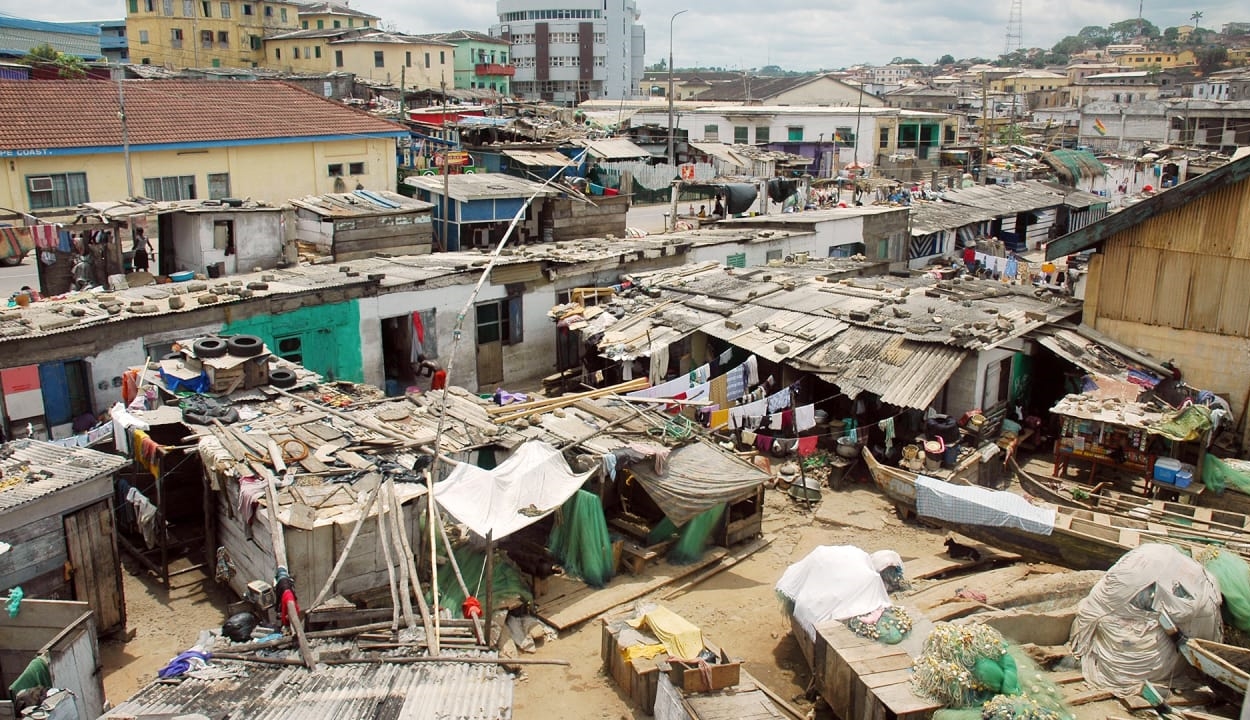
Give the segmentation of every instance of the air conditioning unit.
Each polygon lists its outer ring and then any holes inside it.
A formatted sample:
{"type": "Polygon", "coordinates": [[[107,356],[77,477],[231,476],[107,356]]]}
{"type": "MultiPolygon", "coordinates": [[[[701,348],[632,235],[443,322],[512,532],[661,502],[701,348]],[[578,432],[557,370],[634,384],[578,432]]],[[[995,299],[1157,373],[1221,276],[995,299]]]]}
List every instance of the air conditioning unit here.
{"type": "Polygon", "coordinates": [[[54,190],[52,177],[44,176],[32,177],[28,178],[28,187],[31,192],[49,192],[54,190]]]}

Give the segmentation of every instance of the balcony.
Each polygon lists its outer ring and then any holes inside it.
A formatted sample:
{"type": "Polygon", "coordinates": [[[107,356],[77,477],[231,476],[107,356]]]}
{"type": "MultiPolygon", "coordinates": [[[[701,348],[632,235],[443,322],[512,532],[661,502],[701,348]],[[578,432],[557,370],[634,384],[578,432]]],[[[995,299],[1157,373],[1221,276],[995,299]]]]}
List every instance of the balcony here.
{"type": "Polygon", "coordinates": [[[492,63],[479,63],[474,65],[474,74],[478,76],[506,76],[510,77],[515,75],[515,67],[511,65],[492,63]]]}

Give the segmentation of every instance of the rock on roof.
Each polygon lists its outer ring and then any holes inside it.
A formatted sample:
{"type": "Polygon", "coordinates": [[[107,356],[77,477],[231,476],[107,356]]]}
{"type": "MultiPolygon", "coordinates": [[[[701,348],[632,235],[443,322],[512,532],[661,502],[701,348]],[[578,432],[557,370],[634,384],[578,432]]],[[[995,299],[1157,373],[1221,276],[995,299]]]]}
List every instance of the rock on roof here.
{"type": "MultiPolygon", "coordinates": [[[[375,134],[398,135],[408,132],[404,127],[323,98],[295,86],[271,79],[242,82],[174,80],[124,80],[124,88],[129,141],[132,146],[277,138],[375,134]]],[[[47,81],[0,81],[0,150],[114,147],[122,146],[117,83],[95,80],[51,80],[47,81]]]]}

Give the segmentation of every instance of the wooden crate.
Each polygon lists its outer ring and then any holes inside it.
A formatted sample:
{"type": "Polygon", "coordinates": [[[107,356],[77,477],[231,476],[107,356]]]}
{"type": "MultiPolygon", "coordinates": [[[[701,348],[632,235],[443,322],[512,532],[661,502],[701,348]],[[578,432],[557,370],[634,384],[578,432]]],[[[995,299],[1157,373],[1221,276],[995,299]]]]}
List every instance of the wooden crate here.
{"type": "Polygon", "coordinates": [[[656,698],[660,669],[655,659],[641,659],[628,661],[624,659],[619,641],[619,634],[624,625],[623,615],[615,618],[602,618],[601,653],[605,669],[627,696],[647,714],[653,714],[656,698]]]}
{"type": "Polygon", "coordinates": [[[674,687],[685,693],[693,693],[710,692],[737,685],[740,679],[741,663],[730,659],[722,649],[718,654],[720,659],[719,663],[707,666],[706,676],[698,664],[680,660],[673,660],[668,663],[668,676],[674,687]]]}

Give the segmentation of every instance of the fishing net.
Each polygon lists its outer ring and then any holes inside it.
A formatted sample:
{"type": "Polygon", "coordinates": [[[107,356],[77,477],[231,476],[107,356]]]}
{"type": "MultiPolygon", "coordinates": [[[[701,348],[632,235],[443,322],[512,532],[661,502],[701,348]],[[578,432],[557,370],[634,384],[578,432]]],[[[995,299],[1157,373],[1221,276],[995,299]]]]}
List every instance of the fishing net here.
{"type": "Polygon", "coordinates": [[[965,708],[980,704],[1000,693],[1019,694],[1017,665],[1007,652],[1007,645],[999,631],[984,625],[955,625],[948,623],[938,623],[926,639],[921,654],[914,660],[912,684],[917,691],[950,707],[965,708]]]}
{"type": "Polygon", "coordinates": [[[1064,696],[1058,685],[1046,679],[1036,664],[1019,647],[1007,645],[993,628],[975,626],[955,626],[960,632],[946,630],[936,639],[931,635],[916,666],[918,676],[921,663],[932,648],[945,658],[938,667],[937,677],[929,676],[926,682],[938,681],[943,696],[956,699],[949,709],[937,711],[933,720],[1074,720],[1074,714],[1065,703],[1064,696]],[[952,643],[961,643],[966,640],[974,644],[952,650],[952,643]],[[996,660],[991,657],[994,652],[1002,652],[996,660]],[[964,663],[973,660],[971,669],[964,663]],[[970,699],[970,704],[958,705],[970,699]]]}
{"type": "MultiPolygon", "coordinates": [[[[497,553],[495,557],[492,579],[493,593],[492,602],[497,607],[509,604],[515,598],[526,604],[532,600],[532,594],[516,568],[497,553]]],[[[485,604],[486,590],[484,584],[486,554],[466,546],[455,549],[453,553],[465,584],[473,595],[485,604]]],[[[458,611],[466,599],[450,562],[439,566],[438,577],[440,600],[438,605],[458,611]]],[[[427,592],[427,601],[433,600],[427,592]]]]}
{"type": "Polygon", "coordinates": [[[648,545],[653,545],[670,539],[679,534],[679,529],[668,517],[664,517],[649,533],[647,539],[648,545]]]}
{"type": "Polygon", "coordinates": [[[1250,495],[1250,475],[1238,470],[1208,452],[1203,460],[1202,479],[1207,489],[1217,493],[1221,493],[1229,489],[1250,495]]]}
{"type": "Polygon", "coordinates": [[[693,563],[699,560],[711,539],[712,535],[718,526],[726,508],[726,504],[720,504],[696,516],[680,529],[680,537],[670,550],[666,557],[671,564],[680,565],[693,563]]]}
{"type": "Polygon", "coordinates": [[[879,641],[885,644],[892,645],[900,643],[912,629],[913,621],[902,607],[893,606],[884,609],[875,620],[870,621],[872,615],[853,618],[846,622],[846,626],[858,636],[879,641]]]}
{"type": "Polygon", "coordinates": [[[1208,547],[1199,551],[1195,558],[1215,579],[1223,599],[1222,613],[1228,623],[1240,630],[1250,632],[1250,567],[1243,558],[1234,552],[1208,547]]]}
{"type": "Polygon", "coordinates": [[[557,515],[548,543],[549,550],[558,558],[568,574],[581,579],[593,587],[602,587],[611,579],[613,572],[613,552],[602,505],[598,496],[584,490],[580,490],[566,501],[557,515]]]}

